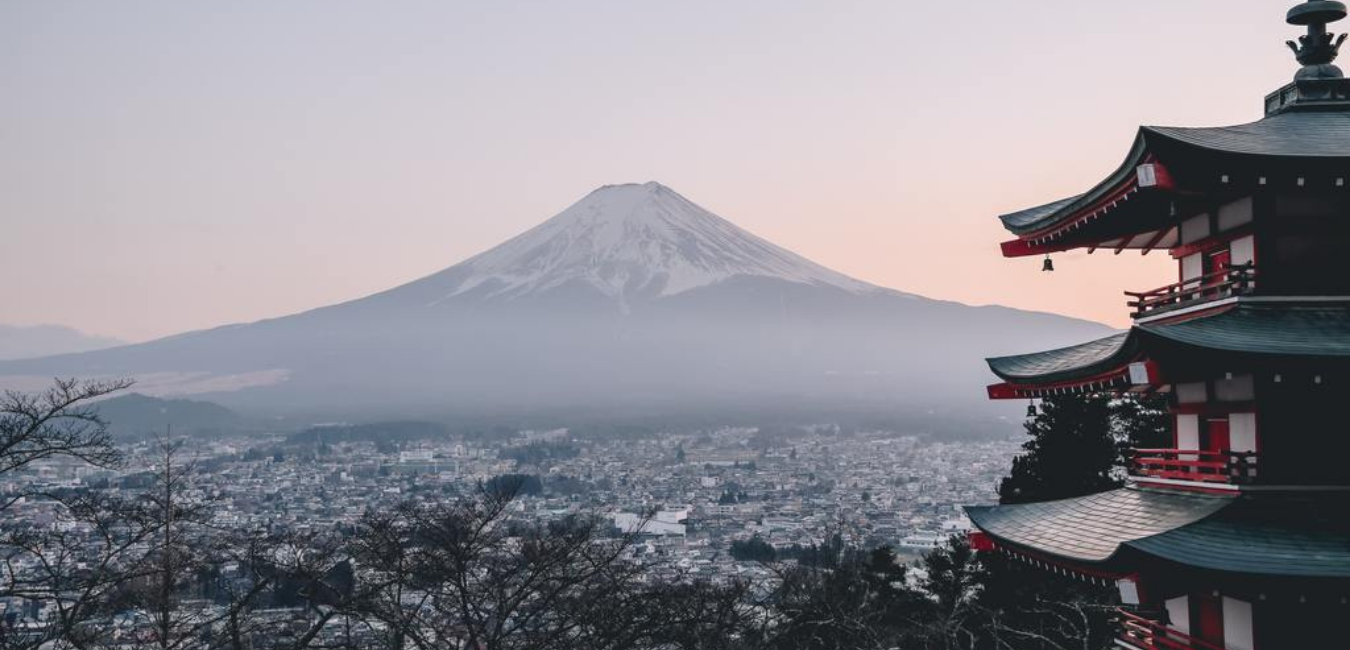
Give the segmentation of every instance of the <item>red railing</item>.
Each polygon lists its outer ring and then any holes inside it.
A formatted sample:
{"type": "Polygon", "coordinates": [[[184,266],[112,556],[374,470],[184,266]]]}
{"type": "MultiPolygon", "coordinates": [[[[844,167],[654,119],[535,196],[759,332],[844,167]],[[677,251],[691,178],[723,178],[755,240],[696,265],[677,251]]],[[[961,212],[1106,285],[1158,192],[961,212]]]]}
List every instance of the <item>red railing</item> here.
{"type": "Polygon", "coordinates": [[[1131,474],[1138,476],[1214,483],[1247,484],[1256,481],[1259,455],[1255,452],[1214,451],[1177,449],[1134,449],[1132,457],[1131,474]]]}
{"type": "Polygon", "coordinates": [[[1181,632],[1173,630],[1158,622],[1145,618],[1124,610],[1118,610],[1122,641],[1141,650],[1225,650],[1219,646],[1181,632]]]}
{"type": "Polygon", "coordinates": [[[1172,284],[1145,292],[1124,292],[1132,299],[1126,304],[1134,309],[1133,316],[1137,318],[1153,312],[1169,309],[1195,302],[1222,298],[1249,293],[1254,285],[1256,270],[1252,264],[1242,264],[1229,267],[1194,278],[1172,284]]]}

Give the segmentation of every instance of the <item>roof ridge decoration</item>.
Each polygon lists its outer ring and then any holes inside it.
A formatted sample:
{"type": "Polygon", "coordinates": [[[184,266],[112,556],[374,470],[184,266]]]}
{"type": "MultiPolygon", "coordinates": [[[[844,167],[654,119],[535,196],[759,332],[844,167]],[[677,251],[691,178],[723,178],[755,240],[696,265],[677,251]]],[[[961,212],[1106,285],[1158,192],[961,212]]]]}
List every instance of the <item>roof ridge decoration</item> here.
{"type": "Polygon", "coordinates": [[[1338,79],[1344,76],[1340,69],[1332,64],[1338,55],[1340,47],[1347,38],[1346,34],[1334,35],[1327,31],[1328,24],[1345,18],[1347,14],[1346,6],[1341,2],[1329,0],[1309,0],[1290,9],[1286,19],[1289,24],[1306,26],[1309,34],[1299,37],[1298,44],[1291,40],[1286,42],[1303,68],[1296,74],[1296,79],[1338,79]]]}
{"type": "Polygon", "coordinates": [[[1287,43],[1302,67],[1296,74],[1293,82],[1266,96],[1266,114],[1273,115],[1292,110],[1350,110],[1350,81],[1345,78],[1342,70],[1333,63],[1347,38],[1346,34],[1335,35],[1327,30],[1328,24],[1344,19],[1347,15],[1346,4],[1336,0],[1309,0],[1296,5],[1287,12],[1286,20],[1289,24],[1307,27],[1307,34],[1287,43]]]}

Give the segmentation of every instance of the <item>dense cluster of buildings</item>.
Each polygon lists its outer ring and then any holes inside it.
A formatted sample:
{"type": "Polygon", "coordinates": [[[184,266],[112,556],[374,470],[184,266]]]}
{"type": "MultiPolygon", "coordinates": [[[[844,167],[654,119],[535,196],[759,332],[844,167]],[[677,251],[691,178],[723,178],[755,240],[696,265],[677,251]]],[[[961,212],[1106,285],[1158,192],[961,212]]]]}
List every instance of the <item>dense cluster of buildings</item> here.
{"type": "MultiPolygon", "coordinates": [[[[773,559],[792,563],[806,553],[838,552],[841,548],[892,545],[902,559],[911,559],[970,528],[958,504],[993,501],[997,482],[1017,448],[1016,441],[936,442],[884,431],[850,433],[829,426],[796,432],[787,438],[769,436],[751,427],[636,437],[582,439],[565,430],[526,432],[491,440],[435,436],[396,443],[371,440],[325,442],[323,435],[299,440],[278,435],[193,440],[177,451],[175,463],[188,472],[178,497],[186,503],[204,504],[215,529],[300,533],[350,532],[367,513],[386,511],[403,502],[441,502],[471,496],[495,480],[519,481],[521,491],[509,506],[509,519],[538,523],[575,515],[597,516],[611,524],[611,534],[633,533],[624,556],[662,579],[748,580],[766,588],[773,578],[762,551],[770,547],[773,559]],[[752,545],[761,552],[753,556],[732,552],[735,545],[752,545]]],[[[131,444],[124,468],[110,471],[67,460],[49,460],[6,475],[0,494],[99,492],[135,496],[155,489],[166,460],[159,442],[131,444]]],[[[52,530],[73,524],[49,499],[20,499],[6,511],[6,530],[52,530]]],[[[54,623],[50,603],[0,598],[0,614],[19,629],[39,630],[54,623]]],[[[271,612],[282,623],[304,624],[307,613],[299,607],[271,612]]],[[[118,637],[132,642],[146,622],[129,619],[109,622],[126,630],[118,637]]],[[[16,556],[8,567],[17,577],[32,569],[31,558],[16,556]]],[[[158,539],[149,539],[144,550],[151,554],[158,539]]]]}
{"type": "MultiPolygon", "coordinates": [[[[780,551],[820,546],[836,538],[851,546],[890,545],[919,552],[967,529],[959,505],[992,501],[996,484],[1017,448],[1014,441],[936,443],[889,432],[842,433],[835,427],[822,427],[773,443],[754,428],[730,428],[686,434],[668,433],[643,438],[579,439],[565,431],[523,432],[504,440],[477,442],[448,438],[419,440],[392,446],[367,441],[295,444],[284,438],[243,437],[198,441],[179,452],[193,463],[190,498],[209,501],[215,522],[228,527],[300,531],[332,530],[356,524],[364,514],[407,501],[451,499],[469,495],[496,476],[536,476],[512,505],[512,516],[536,522],[576,514],[595,514],[610,519],[617,529],[639,530],[648,549],[702,576],[735,575],[747,570],[728,553],[731,543],[756,538],[780,551]]],[[[124,470],[101,470],[72,462],[53,461],[7,476],[0,490],[97,488],[126,492],[148,489],[162,460],[154,442],[133,446],[124,470]]],[[[55,522],[53,509],[39,500],[15,504],[6,514],[12,524],[43,526],[55,522]]]]}

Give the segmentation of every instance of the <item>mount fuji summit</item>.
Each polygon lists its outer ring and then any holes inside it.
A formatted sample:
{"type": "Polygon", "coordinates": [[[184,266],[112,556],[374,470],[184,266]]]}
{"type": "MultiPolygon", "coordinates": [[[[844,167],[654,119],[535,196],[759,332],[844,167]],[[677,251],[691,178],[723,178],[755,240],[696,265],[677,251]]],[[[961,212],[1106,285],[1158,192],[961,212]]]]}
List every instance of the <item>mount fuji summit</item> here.
{"type": "Polygon", "coordinates": [[[929,411],[981,406],[982,357],[1032,346],[1063,344],[1109,331],[1105,326],[1054,315],[933,300],[866,283],[827,268],[743,230],[659,183],[602,186],[554,217],[496,247],[431,275],[368,297],[284,317],[187,333],[150,342],[84,353],[0,363],[0,387],[52,376],[133,376],[140,391],[160,395],[198,395],[235,407],[270,412],[359,412],[368,408],[434,414],[585,412],[695,413],[702,409],[864,409],[929,411]]]}
{"type": "Polygon", "coordinates": [[[673,295],[740,277],[763,277],[860,293],[878,289],[819,265],[746,232],[657,182],[601,187],[560,214],[529,231],[452,269],[466,268],[472,270],[451,296],[483,287],[488,297],[511,298],[545,292],[567,284],[581,285],[622,301],[631,298],[654,298],[673,295]]]}

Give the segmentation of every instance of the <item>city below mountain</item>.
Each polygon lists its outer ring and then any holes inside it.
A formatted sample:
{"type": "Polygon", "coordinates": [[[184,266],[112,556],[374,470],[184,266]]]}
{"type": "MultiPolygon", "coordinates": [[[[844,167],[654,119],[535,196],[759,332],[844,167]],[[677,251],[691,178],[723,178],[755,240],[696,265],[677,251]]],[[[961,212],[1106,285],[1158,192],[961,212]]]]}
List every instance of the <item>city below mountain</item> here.
{"type": "Polygon", "coordinates": [[[0,385],[18,385],[53,376],[131,376],[138,380],[137,390],[156,395],[200,395],[242,412],[275,414],[456,415],[582,413],[599,415],[757,412],[992,413],[978,387],[987,379],[982,357],[1079,341],[1109,332],[1100,324],[994,306],[976,307],[915,296],[849,278],[747,232],[657,183],[603,186],[553,218],[497,247],[430,276],[365,298],[285,317],[200,331],[105,350],[0,363],[0,385]]]}

